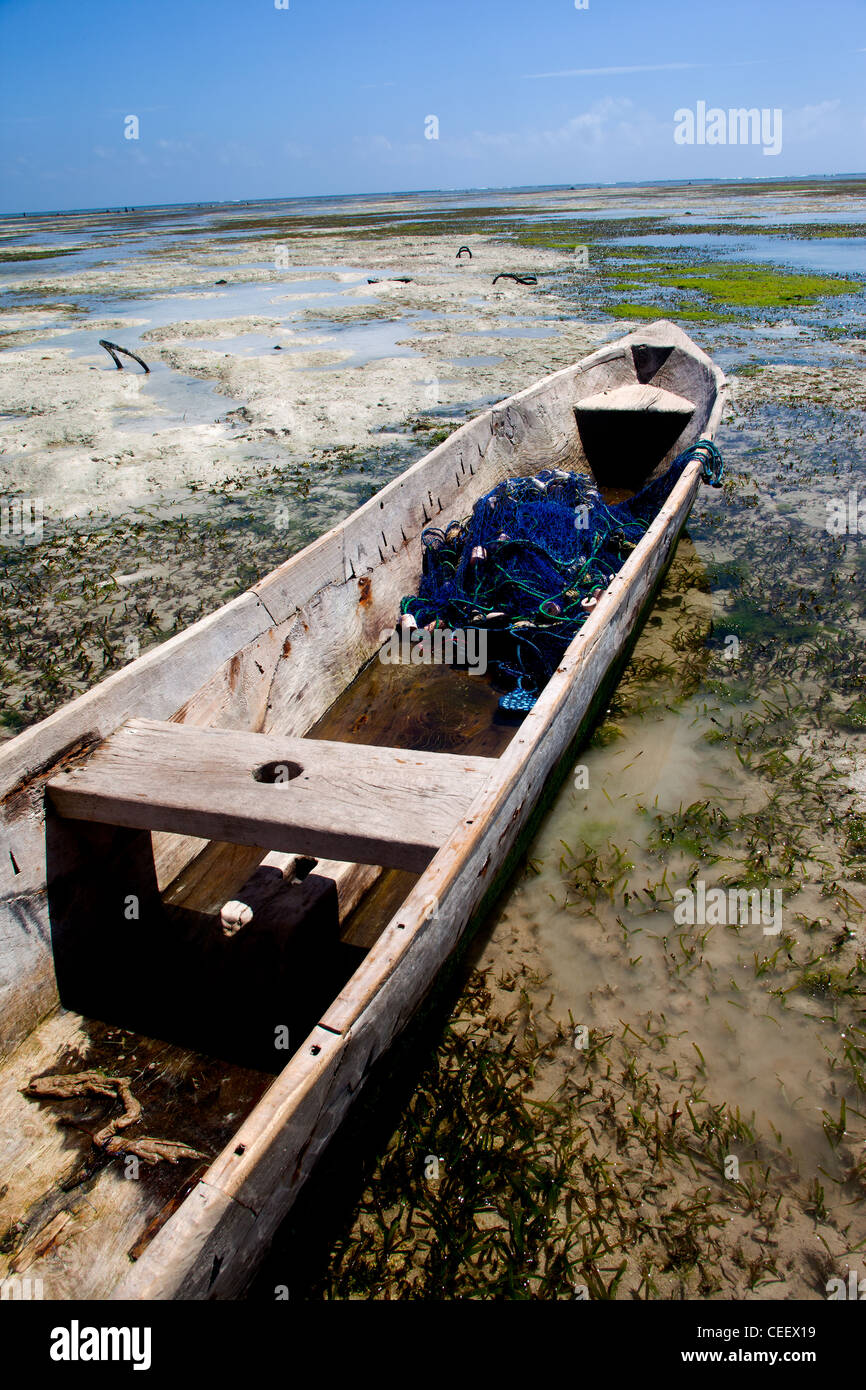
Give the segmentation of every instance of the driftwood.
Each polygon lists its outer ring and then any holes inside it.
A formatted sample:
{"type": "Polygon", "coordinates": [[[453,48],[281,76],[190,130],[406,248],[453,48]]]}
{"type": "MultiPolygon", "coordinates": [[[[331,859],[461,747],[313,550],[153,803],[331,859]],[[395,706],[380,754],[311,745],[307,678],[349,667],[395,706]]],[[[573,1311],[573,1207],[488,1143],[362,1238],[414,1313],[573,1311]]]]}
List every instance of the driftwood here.
{"type": "Polygon", "coordinates": [[[464,253],[468,255],[471,260],[472,258],[472,252],[470,248],[466,246],[462,246],[458,251],[455,258],[460,259],[464,253]]]}
{"type": "Polygon", "coordinates": [[[182,1143],[143,1136],[134,1138],[119,1136],[116,1131],[129,1128],[140,1120],[142,1113],[141,1103],[133,1096],[130,1081],[122,1077],[110,1077],[98,1070],[71,1074],[42,1076],[32,1079],[23,1093],[37,1098],[66,1099],[91,1094],[118,1099],[124,1105],[123,1113],[112,1120],[91,1136],[94,1146],[112,1156],[131,1155],[152,1166],[164,1160],[174,1164],[185,1158],[205,1159],[206,1155],[182,1143]]]}
{"type": "Polygon", "coordinates": [[[135,353],[116,344],[112,343],[107,340],[99,340],[99,345],[105,349],[110,355],[114,361],[118,370],[123,370],[123,365],[117,356],[117,353],[122,353],[135,361],[143,367],[145,373],[149,373],[150,370],[146,363],[135,353]]]}
{"type": "Polygon", "coordinates": [[[528,285],[537,284],[537,276],[532,274],[526,275],[505,272],[498,274],[493,281],[494,286],[499,279],[509,279],[521,285],[528,285]]]}

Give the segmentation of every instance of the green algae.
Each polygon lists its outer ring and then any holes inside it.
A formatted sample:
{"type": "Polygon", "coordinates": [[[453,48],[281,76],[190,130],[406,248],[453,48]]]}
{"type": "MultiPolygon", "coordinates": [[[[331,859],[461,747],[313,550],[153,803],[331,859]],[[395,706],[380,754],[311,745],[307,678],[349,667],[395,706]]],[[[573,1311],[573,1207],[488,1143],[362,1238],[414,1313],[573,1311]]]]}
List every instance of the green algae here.
{"type": "Polygon", "coordinates": [[[17,262],[26,262],[50,259],[72,254],[84,248],[78,247],[69,247],[42,250],[19,248],[8,251],[0,250],[0,262],[4,263],[17,262]]]}
{"type": "Polygon", "coordinates": [[[660,306],[655,304],[643,304],[623,301],[606,307],[606,312],[615,318],[656,320],[666,318],[677,318],[689,321],[716,323],[736,322],[737,316],[716,311],[696,308],[687,302],[671,305],[660,306]]]}
{"type": "Polygon", "coordinates": [[[657,287],[700,293],[713,304],[737,308],[774,308],[815,304],[821,297],[862,292],[863,284],[858,280],[812,274],[797,274],[758,264],[717,262],[710,265],[685,265],[672,270],[652,261],[645,267],[645,273],[636,281],[634,271],[606,271],[607,279],[624,288],[634,288],[647,284],[657,287]]]}
{"type": "Polygon", "coordinates": [[[820,297],[861,292],[863,284],[857,280],[811,274],[794,274],[771,267],[755,265],[715,263],[709,270],[691,266],[669,276],[657,277],[657,284],[681,290],[695,290],[704,294],[715,303],[746,308],[764,307],[768,308],[783,307],[793,304],[814,304],[820,297]]]}

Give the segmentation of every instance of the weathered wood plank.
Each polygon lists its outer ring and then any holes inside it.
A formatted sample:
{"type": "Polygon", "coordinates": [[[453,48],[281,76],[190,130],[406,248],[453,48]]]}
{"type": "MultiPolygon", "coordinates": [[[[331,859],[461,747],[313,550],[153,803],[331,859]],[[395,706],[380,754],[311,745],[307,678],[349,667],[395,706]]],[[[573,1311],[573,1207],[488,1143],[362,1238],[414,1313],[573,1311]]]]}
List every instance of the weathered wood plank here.
{"type": "Polygon", "coordinates": [[[91,1136],[117,1109],[117,1102],[94,1097],[60,1101],[24,1093],[33,1076],[94,1070],[125,1074],[144,1110],[136,1133],[185,1141],[209,1155],[219,1150],[232,1133],[231,1110],[249,1109],[268,1083],[265,1075],[228,1069],[224,1063],[158,1041],[137,1037],[133,1059],[110,1029],[60,1009],[42,1022],[0,1069],[0,1230],[5,1238],[0,1249],[0,1282],[15,1270],[43,1280],[46,1300],[105,1299],[130,1264],[128,1253],[163,1209],[171,1193],[183,1189],[196,1170],[190,1161],[142,1167],[138,1182],[126,1178],[123,1158],[95,1163],[90,1178],[85,1172],[96,1155],[91,1136]],[[51,1222],[68,1215],[57,1237],[40,1253],[52,1235],[51,1222]]]}
{"type": "Polygon", "coordinates": [[[496,765],[495,760],[450,754],[428,753],[234,731],[191,728],[167,722],[132,720],[106,739],[83,764],[49,781],[47,790],[57,811],[64,817],[138,829],[167,830],[211,839],[363,863],[422,871],[496,765]]]}

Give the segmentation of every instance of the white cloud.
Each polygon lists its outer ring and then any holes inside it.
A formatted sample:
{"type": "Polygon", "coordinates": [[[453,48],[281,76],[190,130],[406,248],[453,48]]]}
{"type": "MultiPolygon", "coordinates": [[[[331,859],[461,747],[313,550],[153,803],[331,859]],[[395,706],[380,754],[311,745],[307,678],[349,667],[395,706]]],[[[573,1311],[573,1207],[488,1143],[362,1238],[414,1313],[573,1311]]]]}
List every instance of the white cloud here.
{"type": "Polygon", "coordinates": [[[720,68],[739,68],[760,65],[769,61],[764,58],[758,58],[711,65],[703,62],[673,62],[657,64],[612,66],[574,69],[521,75],[526,79],[566,78],[571,77],[628,75],[647,72],[680,71],[702,70],[712,65],[716,70],[720,68]]]}
{"type": "Polygon", "coordinates": [[[550,129],[490,133],[476,130],[464,138],[450,143],[450,151],[468,158],[476,158],[494,149],[507,153],[509,157],[536,156],[546,151],[598,151],[606,147],[627,145],[633,148],[644,147],[655,142],[662,131],[669,140],[669,125],[637,109],[630,98],[603,98],[561,125],[550,129]]]}
{"type": "Polygon", "coordinates": [[[166,139],[162,138],[157,141],[157,148],[173,154],[191,154],[196,155],[198,152],[196,147],[190,140],[184,140],[166,139]]]}
{"type": "Polygon", "coordinates": [[[846,121],[839,98],[784,111],[784,132],[786,140],[805,141],[823,139],[842,132],[846,121]]]}
{"type": "MultiPolygon", "coordinates": [[[[387,154],[397,151],[401,148],[395,145],[386,137],[380,134],[368,136],[353,136],[353,143],[362,154],[387,154]]],[[[406,146],[402,148],[416,148],[413,146],[406,146]]]]}
{"type": "Polygon", "coordinates": [[[223,145],[217,152],[216,157],[221,165],[247,169],[256,169],[264,167],[264,162],[257,151],[251,149],[238,141],[232,140],[223,145]]]}
{"type": "MultiPolygon", "coordinates": [[[[646,149],[661,142],[669,145],[671,137],[670,120],[662,121],[635,106],[631,99],[606,97],[597,101],[562,124],[552,128],[491,131],[477,129],[464,135],[446,136],[431,145],[445,157],[468,161],[506,160],[511,164],[521,160],[538,160],[551,153],[563,153],[578,157],[607,150],[646,149]]],[[[353,137],[359,156],[388,164],[429,164],[431,141],[395,142],[381,135],[353,137]]]]}
{"type": "Polygon", "coordinates": [[[522,75],[526,79],[537,79],[594,76],[623,75],[644,72],[694,70],[708,65],[700,63],[676,63],[670,63],[647,65],[615,66],[566,70],[522,75]]]}
{"type": "Polygon", "coordinates": [[[122,159],[125,165],[131,161],[145,166],[151,162],[150,155],[140,148],[139,142],[120,140],[116,146],[97,145],[92,147],[91,154],[96,159],[117,163],[122,159]]]}
{"type": "MultiPolygon", "coordinates": [[[[378,134],[355,136],[353,142],[358,158],[371,165],[410,167],[429,170],[434,156],[437,169],[442,161],[452,161],[455,171],[451,176],[475,180],[483,170],[485,179],[504,178],[507,169],[572,169],[583,177],[611,176],[608,171],[622,166],[623,157],[631,155],[626,167],[649,166],[661,155],[668,156],[672,147],[673,100],[669,110],[656,114],[631,97],[601,97],[558,125],[491,130],[477,128],[458,135],[451,132],[451,125],[439,141],[401,140],[378,134]],[[462,176],[455,173],[460,164],[468,166],[462,176]]],[[[838,98],[796,108],[783,108],[785,144],[819,144],[842,136],[860,120],[846,111],[838,98]]],[[[772,104],[766,97],[759,104],[772,104]]]]}

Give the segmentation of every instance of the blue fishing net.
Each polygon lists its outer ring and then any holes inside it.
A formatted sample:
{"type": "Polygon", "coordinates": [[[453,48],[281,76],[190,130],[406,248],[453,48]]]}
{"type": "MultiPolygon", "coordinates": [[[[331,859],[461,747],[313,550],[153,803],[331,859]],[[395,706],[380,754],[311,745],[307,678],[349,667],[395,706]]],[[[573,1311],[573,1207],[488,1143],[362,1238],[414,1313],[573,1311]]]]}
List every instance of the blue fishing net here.
{"type": "Polygon", "coordinates": [[[477,502],[470,518],[423,531],[422,577],[418,594],[401,600],[401,622],[403,627],[465,629],[478,628],[487,631],[488,663],[500,683],[513,687],[501,702],[504,709],[528,710],[556,667],[565,650],[592,612],[595,595],[605,589],[650,525],[691,459],[701,458],[705,480],[719,484],[723,465],[715,446],[703,439],[679,456],[661,476],[625,502],[608,506],[590,477],[554,469],[501,482],[477,502]]]}

